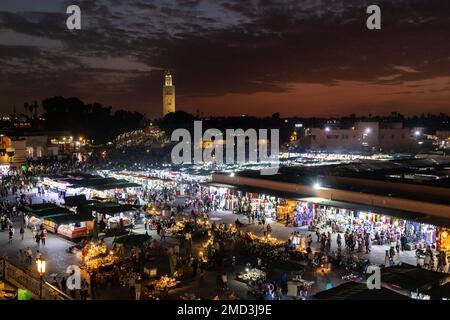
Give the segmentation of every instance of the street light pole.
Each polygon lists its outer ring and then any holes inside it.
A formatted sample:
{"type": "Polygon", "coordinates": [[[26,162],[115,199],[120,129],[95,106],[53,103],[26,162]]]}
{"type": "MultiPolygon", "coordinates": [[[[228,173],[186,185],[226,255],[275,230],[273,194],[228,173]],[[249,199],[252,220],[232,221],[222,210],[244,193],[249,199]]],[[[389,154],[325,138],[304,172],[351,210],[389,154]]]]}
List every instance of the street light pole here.
{"type": "Polygon", "coordinates": [[[36,260],[37,266],[37,270],[40,276],[40,280],[39,295],[39,299],[42,300],[43,284],[43,277],[46,271],[46,262],[44,259],[40,258],[36,260]]]}
{"type": "Polygon", "coordinates": [[[43,275],[40,275],[40,280],[39,295],[39,300],[42,300],[43,283],[43,275]]]}

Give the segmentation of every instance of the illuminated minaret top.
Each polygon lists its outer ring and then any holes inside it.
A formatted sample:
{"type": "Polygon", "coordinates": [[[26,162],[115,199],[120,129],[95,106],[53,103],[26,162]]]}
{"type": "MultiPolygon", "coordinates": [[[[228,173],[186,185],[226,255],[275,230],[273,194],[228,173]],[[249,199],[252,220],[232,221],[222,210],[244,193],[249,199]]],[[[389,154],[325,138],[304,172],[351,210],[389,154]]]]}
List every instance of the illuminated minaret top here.
{"type": "Polygon", "coordinates": [[[163,112],[162,116],[164,117],[166,114],[170,113],[175,112],[175,87],[172,82],[172,76],[168,70],[165,74],[165,80],[163,88],[163,112]]]}
{"type": "Polygon", "coordinates": [[[166,72],[165,77],[165,86],[172,86],[172,74],[171,76],[170,72],[166,72]]]}

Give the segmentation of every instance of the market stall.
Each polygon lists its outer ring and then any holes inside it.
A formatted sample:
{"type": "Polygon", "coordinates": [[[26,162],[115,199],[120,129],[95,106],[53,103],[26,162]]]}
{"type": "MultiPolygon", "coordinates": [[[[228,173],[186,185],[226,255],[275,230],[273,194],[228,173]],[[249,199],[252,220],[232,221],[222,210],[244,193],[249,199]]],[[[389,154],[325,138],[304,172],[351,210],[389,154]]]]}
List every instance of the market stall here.
{"type": "Polygon", "coordinates": [[[114,250],[118,253],[123,253],[119,255],[121,255],[125,254],[126,250],[128,251],[133,248],[136,247],[141,247],[146,246],[149,240],[150,240],[150,236],[149,236],[145,234],[130,234],[132,235],[127,235],[119,237],[114,239],[113,246],[114,244],[114,250]]]}
{"type": "Polygon", "coordinates": [[[263,271],[257,268],[246,268],[246,270],[240,273],[238,273],[236,279],[247,284],[252,281],[252,282],[261,281],[265,281],[266,279],[266,273],[263,271]]]}
{"type": "Polygon", "coordinates": [[[101,243],[89,242],[82,250],[82,263],[81,267],[89,271],[100,269],[101,270],[110,267],[119,262],[119,257],[113,251],[109,251],[107,246],[105,243],[101,243]]]}
{"type": "Polygon", "coordinates": [[[450,256],[450,229],[448,228],[443,227],[439,229],[439,237],[438,235],[439,242],[439,246],[437,249],[438,251],[442,251],[447,255],[445,256],[450,256]]]}
{"type": "Polygon", "coordinates": [[[434,287],[445,285],[450,281],[450,274],[441,273],[428,270],[415,266],[404,263],[403,264],[384,268],[381,269],[382,276],[381,280],[384,285],[396,291],[417,299],[425,298],[423,294],[434,287]]]}
{"type": "Polygon", "coordinates": [[[407,296],[397,293],[392,290],[383,287],[378,290],[370,290],[365,283],[347,282],[336,287],[317,293],[313,296],[313,299],[326,300],[410,300],[407,296]]]}
{"type": "Polygon", "coordinates": [[[160,278],[161,279],[156,280],[152,283],[154,286],[155,290],[163,293],[167,294],[169,290],[173,289],[177,287],[181,284],[181,281],[177,280],[176,278],[165,275],[160,278]]]}
{"type": "Polygon", "coordinates": [[[47,231],[61,235],[70,239],[75,239],[85,237],[93,230],[94,218],[91,214],[87,213],[83,213],[77,214],[70,213],[70,214],[48,217],[44,218],[43,226],[47,231]]]}
{"type": "Polygon", "coordinates": [[[28,221],[28,227],[30,228],[37,227],[35,228],[40,228],[41,226],[47,218],[56,217],[70,214],[74,213],[66,208],[65,208],[54,205],[53,205],[46,208],[36,210],[32,210],[28,212],[29,216],[28,221]]]}
{"type": "Polygon", "coordinates": [[[80,211],[85,212],[91,212],[98,220],[101,225],[108,229],[115,229],[126,228],[131,227],[134,223],[135,214],[139,213],[140,206],[129,205],[125,205],[112,202],[106,202],[102,203],[95,203],[84,206],[80,208],[80,211]]]}
{"type": "Polygon", "coordinates": [[[297,201],[282,200],[277,207],[277,220],[282,223],[287,224],[292,224],[294,221],[294,211],[297,205],[297,201]]]}
{"type": "Polygon", "coordinates": [[[424,295],[428,296],[432,300],[450,300],[450,282],[447,283],[443,285],[435,286],[432,288],[424,292],[424,295]]]}

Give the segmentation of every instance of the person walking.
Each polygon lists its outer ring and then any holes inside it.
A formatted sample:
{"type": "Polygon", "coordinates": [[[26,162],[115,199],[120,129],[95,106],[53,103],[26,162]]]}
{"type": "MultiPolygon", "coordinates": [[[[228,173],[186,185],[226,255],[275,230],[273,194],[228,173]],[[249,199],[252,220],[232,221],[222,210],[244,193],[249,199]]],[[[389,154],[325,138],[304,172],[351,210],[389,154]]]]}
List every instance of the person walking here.
{"type": "Polygon", "coordinates": [[[88,296],[89,286],[86,280],[84,279],[83,279],[81,284],[80,295],[81,300],[86,300],[88,296]]]}
{"type": "Polygon", "coordinates": [[[403,233],[400,239],[401,245],[401,249],[402,251],[406,251],[406,246],[408,241],[406,236],[403,233]]]}
{"type": "Polygon", "coordinates": [[[371,243],[370,234],[368,233],[366,233],[365,238],[365,242],[366,254],[369,254],[371,251],[371,243]]]}
{"type": "Polygon", "coordinates": [[[60,287],[62,292],[66,294],[67,290],[67,281],[65,277],[64,276],[61,280],[60,287]]]}
{"type": "Polygon", "coordinates": [[[342,242],[342,238],[340,233],[338,233],[337,237],[337,241],[336,239],[338,248],[339,252],[341,250],[342,242]]]}
{"type": "Polygon", "coordinates": [[[32,261],[32,255],[33,257],[32,251],[30,247],[28,247],[26,251],[26,255],[28,260],[28,264],[31,265],[32,261]]]}
{"type": "Polygon", "coordinates": [[[164,227],[162,227],[160,232],[161,240],[161,241],[165,240],[166,236],[166,232],[164,227]]]}
{"type": "Polygon", "coordinates": [[[9,228],[9,239],[8,243],[11,244],[12,244],[13,234],[14,236],[13,228],[9,228]]]}
{"type": "Polygon", "coordinates": [[[24,262],[23,256],[23,252],[20,248],[19,250],[18,255],[19,264],[22,265],[24,262]]]}
{"type": "Polygon", "coordinates": [[[331,251],[331,234],[329,231],[326,238],[326,249],[328,252],[331,251]]]}
{"type": "Polygon", "coordinates": [[[390,265],[390,259],[389,252],[387,249],[385,252],[385,261],[384,263],[385,267],[389,267],[390,265]]]}
{"type": "Polygon", "coordinates": [[[308,248],[309,247],[311,247],[313,240],[311,234],[308,234],[307,238],[306,239],[308,248]]]}
{"type": "Polygon", "coordinates": [[[60,289],[60,285],[57,279],[57,277],[55,274],[53,277],[53,280],[51,284],[58,289],[60,289]]]}
{"type": "Polygon", "coordinates": [[[44,230],[42,230],[40,236],[40,238],[42,245],[45,245],[46,236],[44,230]]]}
{"type": "Polygon", "coordinates": [[[140,300],[142,290],[142,286],[141,281],[142,280],[138,279],[135,284],[135,300],[140,300]]]}
{"type": "Polygon", "coordinates": [[[130,277],[128,285],[129,285],[130,293],[130,297],[131,299],[135,299],[136,297],[136,286],[135,288],[136,281],[134,277],[130,277]]]}
{"type": "Polygon", "coordinates": [[[162,226],[160,222],[158,222],[157,225],[157,235],[160,235],[162,226]]]}
{"type": "Polygon", "coordinates": [[[23,226],[21,226],[20,231],[19,231],[22,242],[24,239],[24,231],[25,233],[23,226]]]}
{"type": "Polygon", "coordinates": [[[223,290],[228,290],[228,280],[226,272],[223,272],[221,276],[221,278],[222,286],[223,290]]]}
{"type": "Polygon", "coordinates": [[[193,277],[195,278],[197,274],[197,272],[199,261],[197,257],[195,257],[192,262],[193,277]]]}
{"type": "Polygon", "coordinates": [[[90,280],[91,298],[94,299],[95,299],[96,293],[97,283],[96,276],[96,272],[92,272],[91,274],[90,272],[90,280]]]}
{"type": "Polygon", "coordinates": [[[42,258],[42,255],[38,249],[36,252],[36,261],[39,260],[43,259],[42,258]]]}

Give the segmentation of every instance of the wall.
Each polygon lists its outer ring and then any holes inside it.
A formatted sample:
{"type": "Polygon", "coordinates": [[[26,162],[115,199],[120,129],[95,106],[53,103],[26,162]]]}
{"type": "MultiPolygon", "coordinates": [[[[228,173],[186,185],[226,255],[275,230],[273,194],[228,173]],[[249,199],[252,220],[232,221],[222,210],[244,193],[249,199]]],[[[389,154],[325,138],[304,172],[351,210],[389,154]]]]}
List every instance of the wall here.
{"type": "Polygon", "coordinates": [[[48,141],[48,136],[41,135],[43,136],[29,136],[25,137],[26,140],[27,156],[31,158],[37,158],[44,157],[48,155],[47,149],[48,141]]]}
{"type": "Polygon", "coordinates": [[[11,143],[11,147],[14,151],[14,155],[11,163],[15,165],[21,164],[26,162],[27,154],[26,145],[26,141],[24,140],[12,140],[11,143]]]}
{"type": "Polygon", "coordinates": [[[380,149],[384,152],[390,152],[394,151],[401,152],[416,151],[419,149],[418,141],[411,136],[411,131],[407,128],[400,129],[380,129],[380,149]]]}
{"type": "Polygon", "coordinates": [[[318,150],[332,150],[336,151],[343,150],[356,151],[379,146],[379,124],[376,122],[357,122],[352,129],[342,129],[329,127],[329,130],[318,128],[311,128],[311,149],[318,150]]]}

